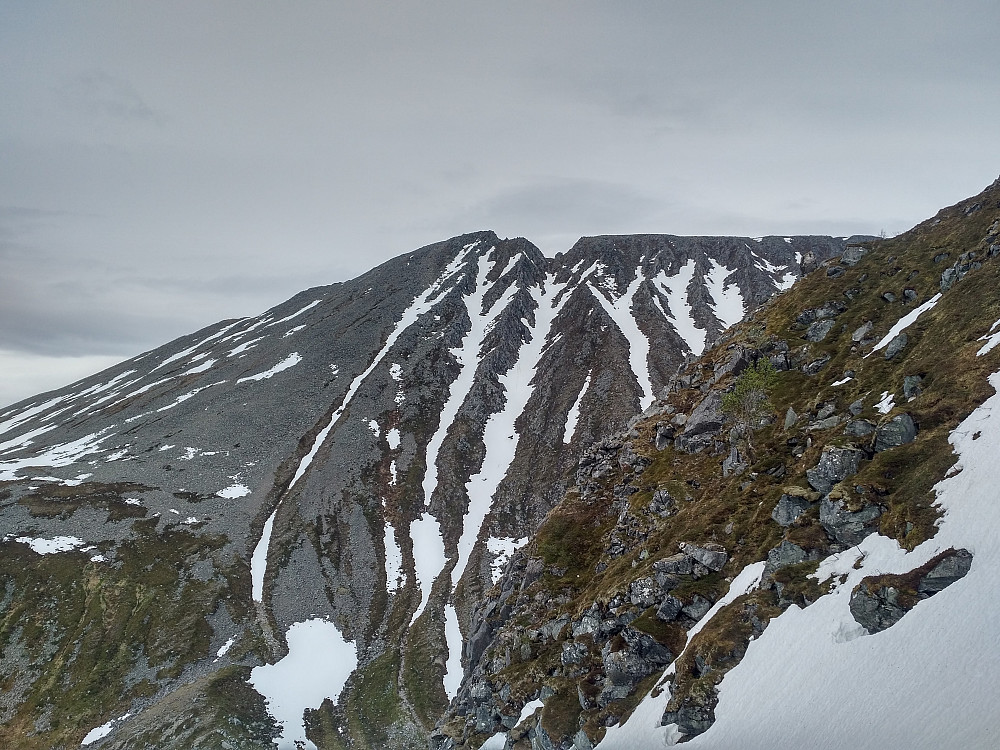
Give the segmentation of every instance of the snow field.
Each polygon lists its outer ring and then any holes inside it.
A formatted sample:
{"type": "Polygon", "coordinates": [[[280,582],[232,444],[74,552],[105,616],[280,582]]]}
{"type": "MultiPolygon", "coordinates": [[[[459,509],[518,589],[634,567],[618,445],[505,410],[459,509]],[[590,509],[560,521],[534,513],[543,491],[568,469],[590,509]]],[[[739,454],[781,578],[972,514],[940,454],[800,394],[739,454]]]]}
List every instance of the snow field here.
{"type": "Polygon", "coordinates": [[[567,416],[563,439],[563,444],[569,444],[575,432],[579,418],[581,405],[583,398],[590,386],[592,371],[588,371],[584,384],[581,390],[573,404],[567,416]]]}

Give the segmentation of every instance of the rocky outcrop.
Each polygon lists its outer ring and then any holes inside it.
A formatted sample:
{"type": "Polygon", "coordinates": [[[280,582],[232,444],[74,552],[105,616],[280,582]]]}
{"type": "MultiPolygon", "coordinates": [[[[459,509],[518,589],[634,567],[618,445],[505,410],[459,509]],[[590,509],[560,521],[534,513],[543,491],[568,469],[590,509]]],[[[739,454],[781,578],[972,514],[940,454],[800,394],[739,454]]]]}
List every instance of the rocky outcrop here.
{"type": "Polygon", "coordinates": [[[922,566],[906,574],[876,576],[863,579],[852,592],[849,606],[854,619],[872,635],[892,626],[921,601],[939,592],[964,577],[970,571],[973,555],[964,549],[949,549],[939,554],[922,566]]]}

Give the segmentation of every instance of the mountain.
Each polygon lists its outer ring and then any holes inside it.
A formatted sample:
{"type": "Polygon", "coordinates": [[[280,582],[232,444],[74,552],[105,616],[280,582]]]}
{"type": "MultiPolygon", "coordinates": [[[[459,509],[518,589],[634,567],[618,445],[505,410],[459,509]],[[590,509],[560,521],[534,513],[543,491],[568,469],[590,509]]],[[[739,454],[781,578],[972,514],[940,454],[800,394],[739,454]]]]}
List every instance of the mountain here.
{"type": "Polygon", "coordinates": [[[659,235],[585,238],[552,260],[525,241],[476,232],[403,255],[352,281],[310,290],[256,318],[222,322],[71,386],[0,411],[1,740],[13,747],[260,747],[311,744],[324,748],[637,747],[684,739],[694,746],[747,747],[833,726],[815,710],[823,684],[838,695],[837,726],[869,726],[873,696],[887,708],[867,740],[831,738],[829,747],[885,746],[889,729],[910,738],[965,737],[974,748],[989,714],[990,618],[997,601],[989,585],[991,517],[983,499],[962,515],[947,498],[985,491],[988,376],[999,369],[985,343],[1000,307],[996,284],[1000,183],[894,239],[809,237],[687,238],[659,235]],[[960,710],[933,711],[937,724],[904,721],[901,684],[913,686],[924,663],[949,679],[944,693],[952,701],[961,677],[977,691],[960,710]],[[769,418],[738,426],[721,406],[745,372],[763,360],[777,369],[769,418]],[[957,621],[976,654],[958,671],[941,623],[957,621]],[[895,650],[911,654],[910,666],[879,677],[895,650]],[[965,419],[983,421],[978,437],[961,438],[965,419]],[[949,438],[961,452],[963,472],[945,480],[955,460],[949,438]]]}
{"type": "MultiPolygon", "coordinates": [[[[586,238],[553,260],[527,242],[483,232],[449,240],[394,259],[350,282],[309,290],[256,318],[224,321],[61,390],[0,412],[4,579],[16,608],[3,628],[5,671],[18,676],[6,697],[5,725],[28,746],[77,741],[110,718],[133,713],[104,744],[114,747],[123,737],[162,736],[162,746],[201,746],[233,709],[258,717],[256,728],[228,732],[230,742],[259,743],[270,729],[259,699],[243,686],[251,666],[278,661],[293,644],[292,634],[321,631],[341,644],[342,672],[315,689],[334,699],[351,676],[340,706],[388,704],[388,710],[345,730],[362,742],[420,746],[461,681],[461,636],[504,563],[566,492],[584,447],[620,428],[651,403],[686,356],[699,353],[731,323],[793,282],[807,265],[845,250],[845,240],[817,237],[739,239],[656,236],[586,238]],[[191,692],[217,715],[192,727],[171,728],[177,692],[191,692]],[[239,694],[239,708],[212,698],[220,685],[239,694]],[[48,611],[73,612],[53,624],[48,611]],[[67,685],[66,695],[53,696],[52,684],[67,685]]],[[[279,709],[263,669],[253,683],[270,697],[287,741],[302,736],[301,706],[279,709]]]]}

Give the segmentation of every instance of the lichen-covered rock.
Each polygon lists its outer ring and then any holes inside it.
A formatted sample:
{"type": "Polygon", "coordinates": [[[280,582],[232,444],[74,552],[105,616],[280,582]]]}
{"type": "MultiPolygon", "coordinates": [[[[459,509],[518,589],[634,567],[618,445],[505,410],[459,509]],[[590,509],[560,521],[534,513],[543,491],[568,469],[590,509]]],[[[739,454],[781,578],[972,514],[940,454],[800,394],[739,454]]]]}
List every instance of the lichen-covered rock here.
{"type": "Polygon", "coordinates": [[[762,574],[762,580],[769,580],[777,570],[792,565],[805,561],[807,558],[807,553],[803,548],[784,539],[779,545],[769,551],[764,570],[762,574]]]}
{"type": "Polygon", "coordinates": [[[859,419],[848,422],[844,429],[844,434],[854,437],[863,437],[871,434],[875,432],[876,428],[875,424],[867,420],[859,419]]]}

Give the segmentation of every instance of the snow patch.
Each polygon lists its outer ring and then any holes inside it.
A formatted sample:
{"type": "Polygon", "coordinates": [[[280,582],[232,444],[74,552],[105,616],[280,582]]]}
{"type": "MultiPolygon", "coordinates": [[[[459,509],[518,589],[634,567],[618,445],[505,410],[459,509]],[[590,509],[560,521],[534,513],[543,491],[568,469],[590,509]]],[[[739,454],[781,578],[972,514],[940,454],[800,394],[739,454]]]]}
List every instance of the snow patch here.
{"type": "Polygon", "coordinates": [[[263,589],[269,543],[277,510],[276,507],[264,524],[262,535],[254,549],[251,559],[252,599],[256,602],[263,602],[263,589]]]}
{"type": "Polygon", "coordinates": [[[910,325],[917,320],[919,316],[933,308],[943,295],[939,292],[926,302],[913,310],[899,320],[865,357],[867,357],[885,347],[889,342],[910,325]]]}
{"type": "Polygon", "coordinates": [[[446,672],[443,679],[444,689],[449,700],[455,697],[463,679],[463,671],[461,662],[462,644],[462,637],[455,607],[451,604],[447,604],[444,609],[445,617],[445,631],[448,654],[446,664],[446,672]]]}
{"type": "Polygon", "coordinates": [[[396,540],[394,527],[386,520],[384,532],[385,567],[387,591],[392,594],[398,590],[402,573],[402,552],[396,540]]]}
{"type": "Polygon", "coordinates": [[[238,484],[233,484],[217,492],[216,495],[226,499],[235,499],[249,495],[251,491],[246,485],[237,483],[238,484]]]}
{"type": "Polygon", "coordinates": [[[563,439],[563,444],[569,444],[575,432],[577,424],[579,419],[582,400],[590,386],[592,371],[589,371],[587,375],[583,386],[572,406],[567,416],[563,439]]]}
{"type": "Polygon", "coordinates": [[[503,571],[513,552],[527,543],[528,537],[517,539],[510,537],[489,537],[487,541],[487,549],[494,557],[490,564],[491,579],[493,583],[497,583],[502,576],[503,571]]]}
{"type": "Polygon", "coordinates": [[[237,384],[249,381],[260,381],[271,378],[276,374],[292,367],[302,361],[302,357],[296,352],[292,352],[289,356],[268,370],[254,375],[238,379],[237,384]]]}
{"type": "Polygon", "coordinates": [[[887,391],[881,394],[879,402],[875,404],[875,409],[882,414],[888,414],[894,407],[894,395],[887,391]]]}
{"type": "Polygon", "coordinates": [[[730,269],[713,259],[709,258],[710,270],[704,277],[706,287],[713,301],[712,308],[715,315],[724,328],[728,328],[743,319],[745,312],[745,304],[739,288],[735,283],[727,283],[727,279],[734,273],[734,269],[730,269]]]}
{"type": "Polygon", "coordinates": [[[386,440],[390,449],[391,450],[395,450],[400,446],[401,440],[401,433],[397,428],[393,427],[386,431],[386,440]]]}
{"type": "Polygon", "coordinates": [[[315,749],[315,745],[306,738],[303,714],[306,708],[317,709],[327,697],[335,703],[348,678],[357,666],[357,650],[354,643],[345,640],[335,625],[323,619],[316,618],[293,624],[285,634],[289,653],[275,664],[254,667],[248,682],[264,697],[270,714],[282,727],[281,736],[276,740],[279,750],[315,749]]]}
{"type": "Polygon", "coordinates": [[[133,714],[127,713],[122,716],[111,720],[105,724],[98,727],[92,730],[85,736],[81,742],[81,746],[87,746],[109,735],[117,725],[128,719],[133,714]]]}
{"type": "Polygon", "coordinates": [[[422,613],[428,601],[433,582],[446,563],[445,550],[439,523],[433,515],[425,512],[417,519],[411,522],[410,526],[415,572],[418,586],[421,592],[421,600],[410,621],[411,625],[422,613]]]}
{"type": "Polygon", "coordinates": [[[26,544],[36,553],[41,555],[58,553],[69,551],[83,546],[86,543],[81,539],[74,536],[57,536],[51,539],[24,537],[17,537],[15,541],[26,544]]]}
{"type": "Polygon", "coordinates": [[[698,355],[703,354],[707,332],[695,323],[687,291],[694,277],[696,262],[690,258],[675,275],[668,277],[663,269],[651,279],[655,288],[665,296],[672,315],[665,315],[680,337],[685,342],[692,353],[698,355]]]}

